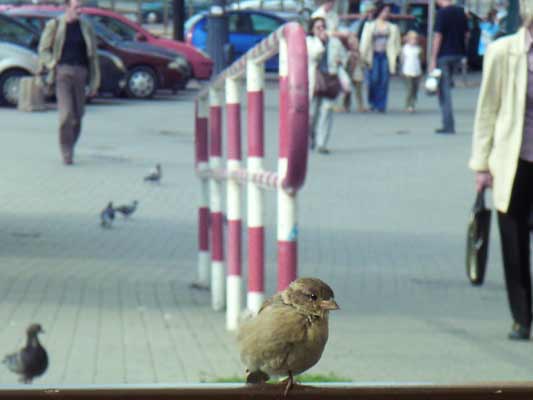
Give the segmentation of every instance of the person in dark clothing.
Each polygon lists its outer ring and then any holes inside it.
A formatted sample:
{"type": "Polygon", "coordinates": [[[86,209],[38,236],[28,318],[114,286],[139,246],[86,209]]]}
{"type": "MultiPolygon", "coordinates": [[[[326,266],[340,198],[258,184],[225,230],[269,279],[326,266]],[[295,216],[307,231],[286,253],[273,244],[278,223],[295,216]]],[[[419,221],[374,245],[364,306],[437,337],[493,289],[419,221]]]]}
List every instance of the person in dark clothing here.
{"type": "Polygon", "coordinates": [[[452,104],[451,92],[453,72],[461,63],[461,61],[466,55],[466,45],[468,38],[468,28],[467,19],[463,8],[452,5],[452,0],[438,0],[437,3],[441,7],[437,13],[436,17],[432,56],[430,68],[432,72],[437,66],[442,72],[439,84],[439,103],[442,115],[442,127],[436,130],[436,133],[443,134],[451,134],[455,133],[455,127],[452,104]]]}
{"type": "Polygon", "coordinates": [[[55,84],[60,123],[59,134],[60,148],[64,164],[69,165],[73,164],[74,147],[80,135],[82,118],[84,111],[86,93],[85,88],[88,83],[90,97],[96,95],[100,81],[100,73],[97,54],[95,33],[89,21],[79,16],[80,0],[66,0],[65,14],[48,22],[40,39],[39,47],[40,67],[49,71],[47,80],[55,84]]]}

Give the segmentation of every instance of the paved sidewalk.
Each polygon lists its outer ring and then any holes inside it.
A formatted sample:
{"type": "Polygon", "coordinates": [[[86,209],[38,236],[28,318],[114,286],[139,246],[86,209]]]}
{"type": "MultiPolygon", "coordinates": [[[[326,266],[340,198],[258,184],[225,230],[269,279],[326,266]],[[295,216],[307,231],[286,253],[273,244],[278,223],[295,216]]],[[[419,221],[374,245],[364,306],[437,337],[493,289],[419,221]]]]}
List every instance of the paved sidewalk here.
{"type": "MultiPolygon", "coordinates": [[[[193,90],[174,97],[162,97],[152,101],[102,100],[89,107],[74,168],[66,168],[59,163],[55,112],[27,114],[0,108],[1,129],[0,188],[0,355],[22,346],[24,329],[30,321],[39,321],[47,332],[42,339],[52,358],[49,372],[35,383],[54,384],[194,382],[243,374],[234,337],[224,330],[224,314],[211,311],[209,294],[187,288],[196,275],[196,205],[199,190],[193,171],[193,90]],[[139,210],[129,222],[118,218],[112,230],[103,231],[98,224],[98,213],[110,199],[119,203],[140,200],[139,210]],[[141,178],[157,161],[163,165],[164,178],[161,186],[145,184],[141,178]]],[[[451,382],[530,379],[533,372],[533,345],[506,341],[510,320],[502,279],[496,222],[493,226],[488,281],[481,289],[468,285],[464,270],[465,235],[468,212],[474,199],[473,176],[466,168],[477,88],[456,88],[454,95],[458,132],[454,137],[432,134],[441,119],[434,99],[423,95],[416,115],[402,113],[403,89],[401,82],[393,81],[390,111],[385,115],[335,114],[331,156],[310,155],[308,179],[300,197],[300,274],[321,277],[333,287],[342,310],[331,315],[331,336],[321,362],[310,372],[331,373],[358,381],[414,381],[451,382]]],[[[268,293],[275,289],[275,196],[267,196],[268,293]]],[[[267,92],[267,151],[277,149],[277,93],[272,89],[267,92]]],[[[0,367],[0,384],[15,384],[16,377],[0,367]]],[[[267,161],[274,170],[275,156],[267,161]]]]}

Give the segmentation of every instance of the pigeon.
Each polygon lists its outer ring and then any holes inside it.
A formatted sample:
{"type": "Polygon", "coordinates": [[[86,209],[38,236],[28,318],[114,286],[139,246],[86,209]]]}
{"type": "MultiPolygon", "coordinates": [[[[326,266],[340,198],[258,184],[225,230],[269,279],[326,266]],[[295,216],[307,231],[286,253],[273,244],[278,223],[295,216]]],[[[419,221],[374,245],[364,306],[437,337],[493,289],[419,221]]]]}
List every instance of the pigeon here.
{"type": "Polygon", "coordinates": [[[162,169],[160,164],[156,164],[155,169],[152,170],[148,175],[144,177],[144,181],[159,183],[161,179],[162,175],[162,169]]]}
{"type": "Polygon", "coordinates": [[[6,355],[3,362],[9,370],[19,375],[20,375],[20,381],[26,384],[30,384],[34,378],[40,376],[46,371],[49,362],[47,353],[38,340],[38,334],[44,332],[40,324],[31,324],[27,329],[27,344],[18,352],[6,355]]]}
{"type": "Polygon", "coordinates": [[[111,228],[112,223],[114,219],[115,213],[112,202],[109,202],[107,206],[101,211],[100,216],[101,224],[102,228],[111,228]]]}
{"type": "Polygon", "coordinates": [[[131,205],[122,205],[114,208],[114,211],[120,213],[125,217],[123,218],[127,218],[135,212],[138,204],[138,200],[134,200],[131,205]]]}
{"type": "Polygon", "coordinates": [[[264,383],[269,380],[271,376],[288,376],[287,383],[284,393],[285,398],[293,385],[293,376],[302,373],[316,364],[320,359],[328,338],[328,321],[329,311],[340,309],[335,301],[332,289],[324,282],[315,278],[299,278],[291,283],[288,288],[265,301],[256,316],[242,323],[238,336],[241,360],[246,367],[246,383],[264,383]]]}

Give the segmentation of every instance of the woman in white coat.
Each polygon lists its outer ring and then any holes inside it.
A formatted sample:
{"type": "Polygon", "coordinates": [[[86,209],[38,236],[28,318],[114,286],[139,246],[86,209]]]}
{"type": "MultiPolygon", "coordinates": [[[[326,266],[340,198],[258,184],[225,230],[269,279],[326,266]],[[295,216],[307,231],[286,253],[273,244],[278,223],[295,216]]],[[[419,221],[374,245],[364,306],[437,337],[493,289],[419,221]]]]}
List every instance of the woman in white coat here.
{"type": "Polygon", "coordinates": [[[337,75],[340,67],[344,60],[343,56],[338,49],[341,47],[340,42],[336,37],[329,36],[326,30],[326,22],[324,18],[320,17],[312,18],[309,24],[307,41],[308,55],[309,94],[310,98],[310,131],[311,149],[317,147],[317,151],[321,154],[329,154],[329,150],[327,146],[331,133],[333,118],[333,109],[336,103],[334,99],[318,96],[315,93],[315,87],[317,70],[333,75],[337,75]]]}
{"type": "Polygon", "coordinates": [[[390,10],[390,6],[383,4],[376,6],[374,14],[376,20],[366,23],[364,26],[361,39],[361,56],[368,69],[367,75],[368,83],[368,101],[372,111],[386,112],[387,106],[389,79],[390,74],[396,74],[397,59],[401,51],[401,40],[398,27],[388,21],[390,10]]]}
{"type": "Polygon", "coordinates": [[[529,340],[532,320],[532,295],[530,265],[530,240],[528,224],[529,213],[533,206],[533,6],[533,0],[521,0],[521,12],[524,25],[517,33],[495,41],[488,46],[484,60],[482,84],[478,101],[474,128],[472,154],[468,165],[476,172],[476,188],[478,192],[488,187],[493,187],[494,205],[498,212],[498,222],[500,231],[506,286],[511,312],[514,322],[508,337],[514,340],[529,340]]]}

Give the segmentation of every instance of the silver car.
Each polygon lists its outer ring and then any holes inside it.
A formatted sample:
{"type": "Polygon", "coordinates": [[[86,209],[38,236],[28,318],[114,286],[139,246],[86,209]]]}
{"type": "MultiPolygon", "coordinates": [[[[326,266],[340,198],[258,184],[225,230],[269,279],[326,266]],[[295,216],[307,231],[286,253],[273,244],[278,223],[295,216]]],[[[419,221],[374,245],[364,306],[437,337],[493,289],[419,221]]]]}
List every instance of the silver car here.
{"type": "Polygon", "coordinates": [[[22,25],[12,19],[0,14],[0,105],[16,106],[18,99],[18,93],[19,79],[23,76],[35,74],[38,67],[38,54],[31,48],[36,48],[40,37],[28,30],[22,25]]]}

